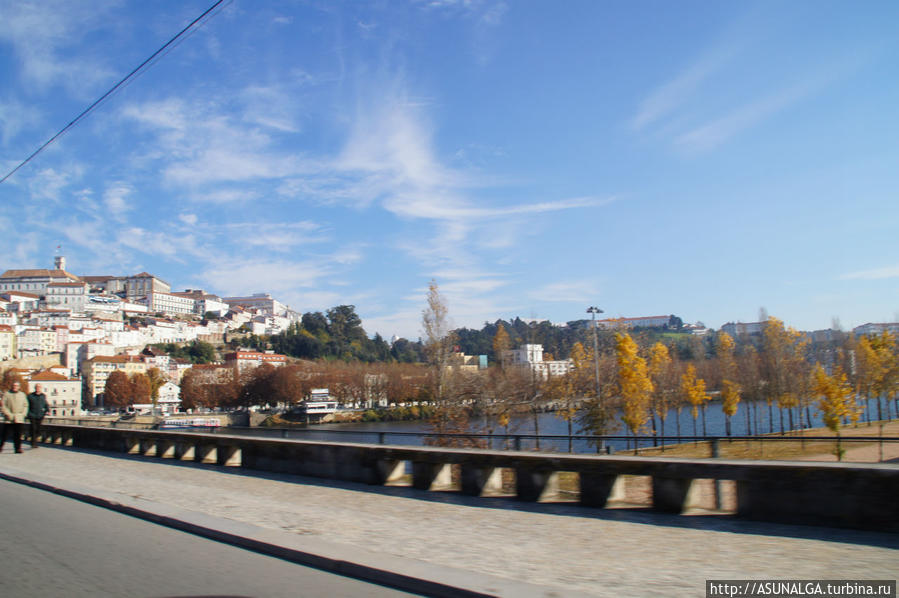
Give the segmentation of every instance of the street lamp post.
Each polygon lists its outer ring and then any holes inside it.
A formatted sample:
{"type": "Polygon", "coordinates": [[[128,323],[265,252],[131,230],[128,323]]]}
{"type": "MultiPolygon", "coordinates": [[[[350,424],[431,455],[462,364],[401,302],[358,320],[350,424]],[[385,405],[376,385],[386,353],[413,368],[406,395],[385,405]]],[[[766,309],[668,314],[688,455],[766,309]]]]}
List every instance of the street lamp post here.
{"type": "Polygon", "coordinates": [[[599,313],[604,313],[603,310],[593,306],[587,308],[586,312],[591,314],[592,318],[593,340],[595,375],[595,388],[597,403],[600,399],[600,384],[599,371],[598,348],[598,342],[595,317],[599,313]]]}
{"type": "MultiPolygon", "coordinates": [[[[595,315],[604,311],[597,307],[591,306],[587,308],[586,312],[591,314],[592,318],[593,338],[594,360],[595,389],[596,401],[596,407],[600,409],[602,408],[600,403],[601,399],[601,395],[599,371],[598,344],[595,315]]],[[[605,449],[604,443],[601,439],[598,445],[599,452],[603,452],[605,449]]]]}

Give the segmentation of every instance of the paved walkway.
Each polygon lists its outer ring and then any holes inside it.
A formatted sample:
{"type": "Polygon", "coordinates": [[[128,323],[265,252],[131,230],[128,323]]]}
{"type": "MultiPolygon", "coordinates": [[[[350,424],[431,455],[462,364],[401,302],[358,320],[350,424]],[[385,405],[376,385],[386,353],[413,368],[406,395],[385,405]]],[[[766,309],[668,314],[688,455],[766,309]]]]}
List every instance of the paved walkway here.
{"type": "Polygon", "coordinates": [[[899,575],[899,536],[888,534],[746,522],[718,516],[671,516],[630,509],[590,510],[571,505],[525,505],[509,499],[475,499],[451,494],[419,492],[404,488],[381,488],[291,476],[247,473],[239,470],[43,446],[16,456],[8,446],[0,456],[0,472],[28,474],[127,497],[138,498],[346,546],[347,551],[358,549],[562,589],[558,595],[639,596],[703,596],[705,579],[834,579],[843,578],[896,579],[899,575]]]}

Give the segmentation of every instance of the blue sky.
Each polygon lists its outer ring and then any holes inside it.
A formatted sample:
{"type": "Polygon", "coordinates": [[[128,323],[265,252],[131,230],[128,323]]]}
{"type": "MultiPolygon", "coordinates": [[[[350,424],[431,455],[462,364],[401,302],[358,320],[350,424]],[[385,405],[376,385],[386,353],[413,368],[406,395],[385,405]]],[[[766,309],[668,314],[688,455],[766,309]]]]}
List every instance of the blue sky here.
{"type": "MultiPolygon", "coordinates": [[[[269,292],[301,312],[354,303],[369,332],[418,338],[427,281],[437,279],[456,327],[518,316],[563,322],[584,317],[587,305],[598,305],[610,316],[678,315],[716,328],[728,321],[756,321],[760,307],[801,329],[827,328],[836,316],[844,327],[899,318],[899,4],[893,2],[496,2],[437,0],[350,3],[235,0],[0,187],[0,268],[48,267],[59,244],[72,272],[81,275],[155,273],[178,289],[201,288],[223,295],[269,292]]],[[[129,2],[0,0],[0,165],[4,174],[210,5],[211,0],[129,2]]]]}

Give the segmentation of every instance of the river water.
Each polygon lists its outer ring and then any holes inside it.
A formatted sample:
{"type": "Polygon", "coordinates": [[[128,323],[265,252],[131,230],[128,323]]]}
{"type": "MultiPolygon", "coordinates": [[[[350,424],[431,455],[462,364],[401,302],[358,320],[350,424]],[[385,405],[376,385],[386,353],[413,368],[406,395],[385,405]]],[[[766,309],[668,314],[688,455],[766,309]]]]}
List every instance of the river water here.
{"type": "MultiPolygon", "coordinates": [[[[404,422],[367,422],[319,424],[296,430],[259,432],[277,434],[291,438],[340,442],[359,442],[417,446],[424,444],[423,434],[433,431],[424,420],[404,422]]],[[[664,431],[666,436],[694,436],[694,423],[689,406],[679,411],[673,409],[667,414],[664,431]]],[[[749,405],[753,433],[764,434],[780,431],[780,413],[776,406],[772,409],[773,422],[769,421],[768,406],[763,402],[753,408],[749,405]]],[[[705,412],[705,431],[710,436],[726,436],[724,413],[719,402],[709,403],[705,412]]],[[[540,436],[568,435],[568,423],[553,413],[541,413],[536,417],[540,436]]],[[[529,414],[514,417],[508,429],[498,428],[493,430],[493,434],[532,435],[536,434],[534,417],[529,414]]],[[[731,420],[731,433],[735,436],[747,435],[746,413],[747,403],[739,405],[737,414],[731,420]]],[[[800,419],[798,409],[793,409],[794,428],[807,425],[807,412],[811,417],[811,427],[824,427],[823,421],[812,406],[800,419]]],[[[568,439],[552,439],[540,438],[540,449],[566,452],[570,449],[568,439]]],[[[574,439],[570,450],[576,453],[595,453],[597,448],[585,439],[574,439]]],[[[607,445],[614,451],[620,451],[633,446],[632,440],[606,440],[607,445]]],[[[470,422],[469,432],[474,433],[487,433],[487,421],[475,419],[470,422]]],[[[514,438],[509,439],[495,438],[491,441],[491,449],[513,448],[514,438]]],[[[521,450],[536,449],[538,440],[524,436],[519,439],[521,450]]],[[[697,435],[703,435],[703,416],[700,411],[695,427],[697,435]]],[[[627,435],[619,416],[619,426],[610,435],[627,435]]],[[[789,417],[786,410],[783,415],[784,428],[789,431],[789,417]]],[[[572,428],[574,435],[581,432],[579,424],[575,421],[572,428]]],[[[651,441],[643,438],[639,446],[649,446],[651,441]]],[[[657,430],[661,435],[661,425],[656,417],[657,430]]],[[[644,434],[648,436],[651,428],[648,423],[644,434]]],[[[876,414],[876,406],[872,401],[871,407],[876,414]]]]}

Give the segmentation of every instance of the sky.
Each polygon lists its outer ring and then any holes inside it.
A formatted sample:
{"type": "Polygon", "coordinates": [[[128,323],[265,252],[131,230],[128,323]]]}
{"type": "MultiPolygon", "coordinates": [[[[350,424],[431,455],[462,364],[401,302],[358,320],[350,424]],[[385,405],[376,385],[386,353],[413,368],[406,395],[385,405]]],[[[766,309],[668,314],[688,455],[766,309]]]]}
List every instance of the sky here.
{"type": "MultiPolygon", "coordinates": [[[[148,271],[180,290],[200,288],[223,296],[268,292],[300,313],[353,303],[368,332],[419,338],[428,282],[433,279],[446,299],[452,325],[480,328],[485,321],[523,317],[563,322],[585,318],[587,306],[600,306],[606,318],[672,314],[716,328],[729,321],[756,322],[761,309],[802,330],[899,320],[899,4],[891,0],[861,2],[533,1],[427,0],[358,2],[233,0],[0,186],[0,269],[50,268],[56,254],[66,255],[68,270],[79,275],[127,275],[148,271]]],[[[0,177],[10,170],[211,5],[213,1],[0,0],[0,177]]]]}

